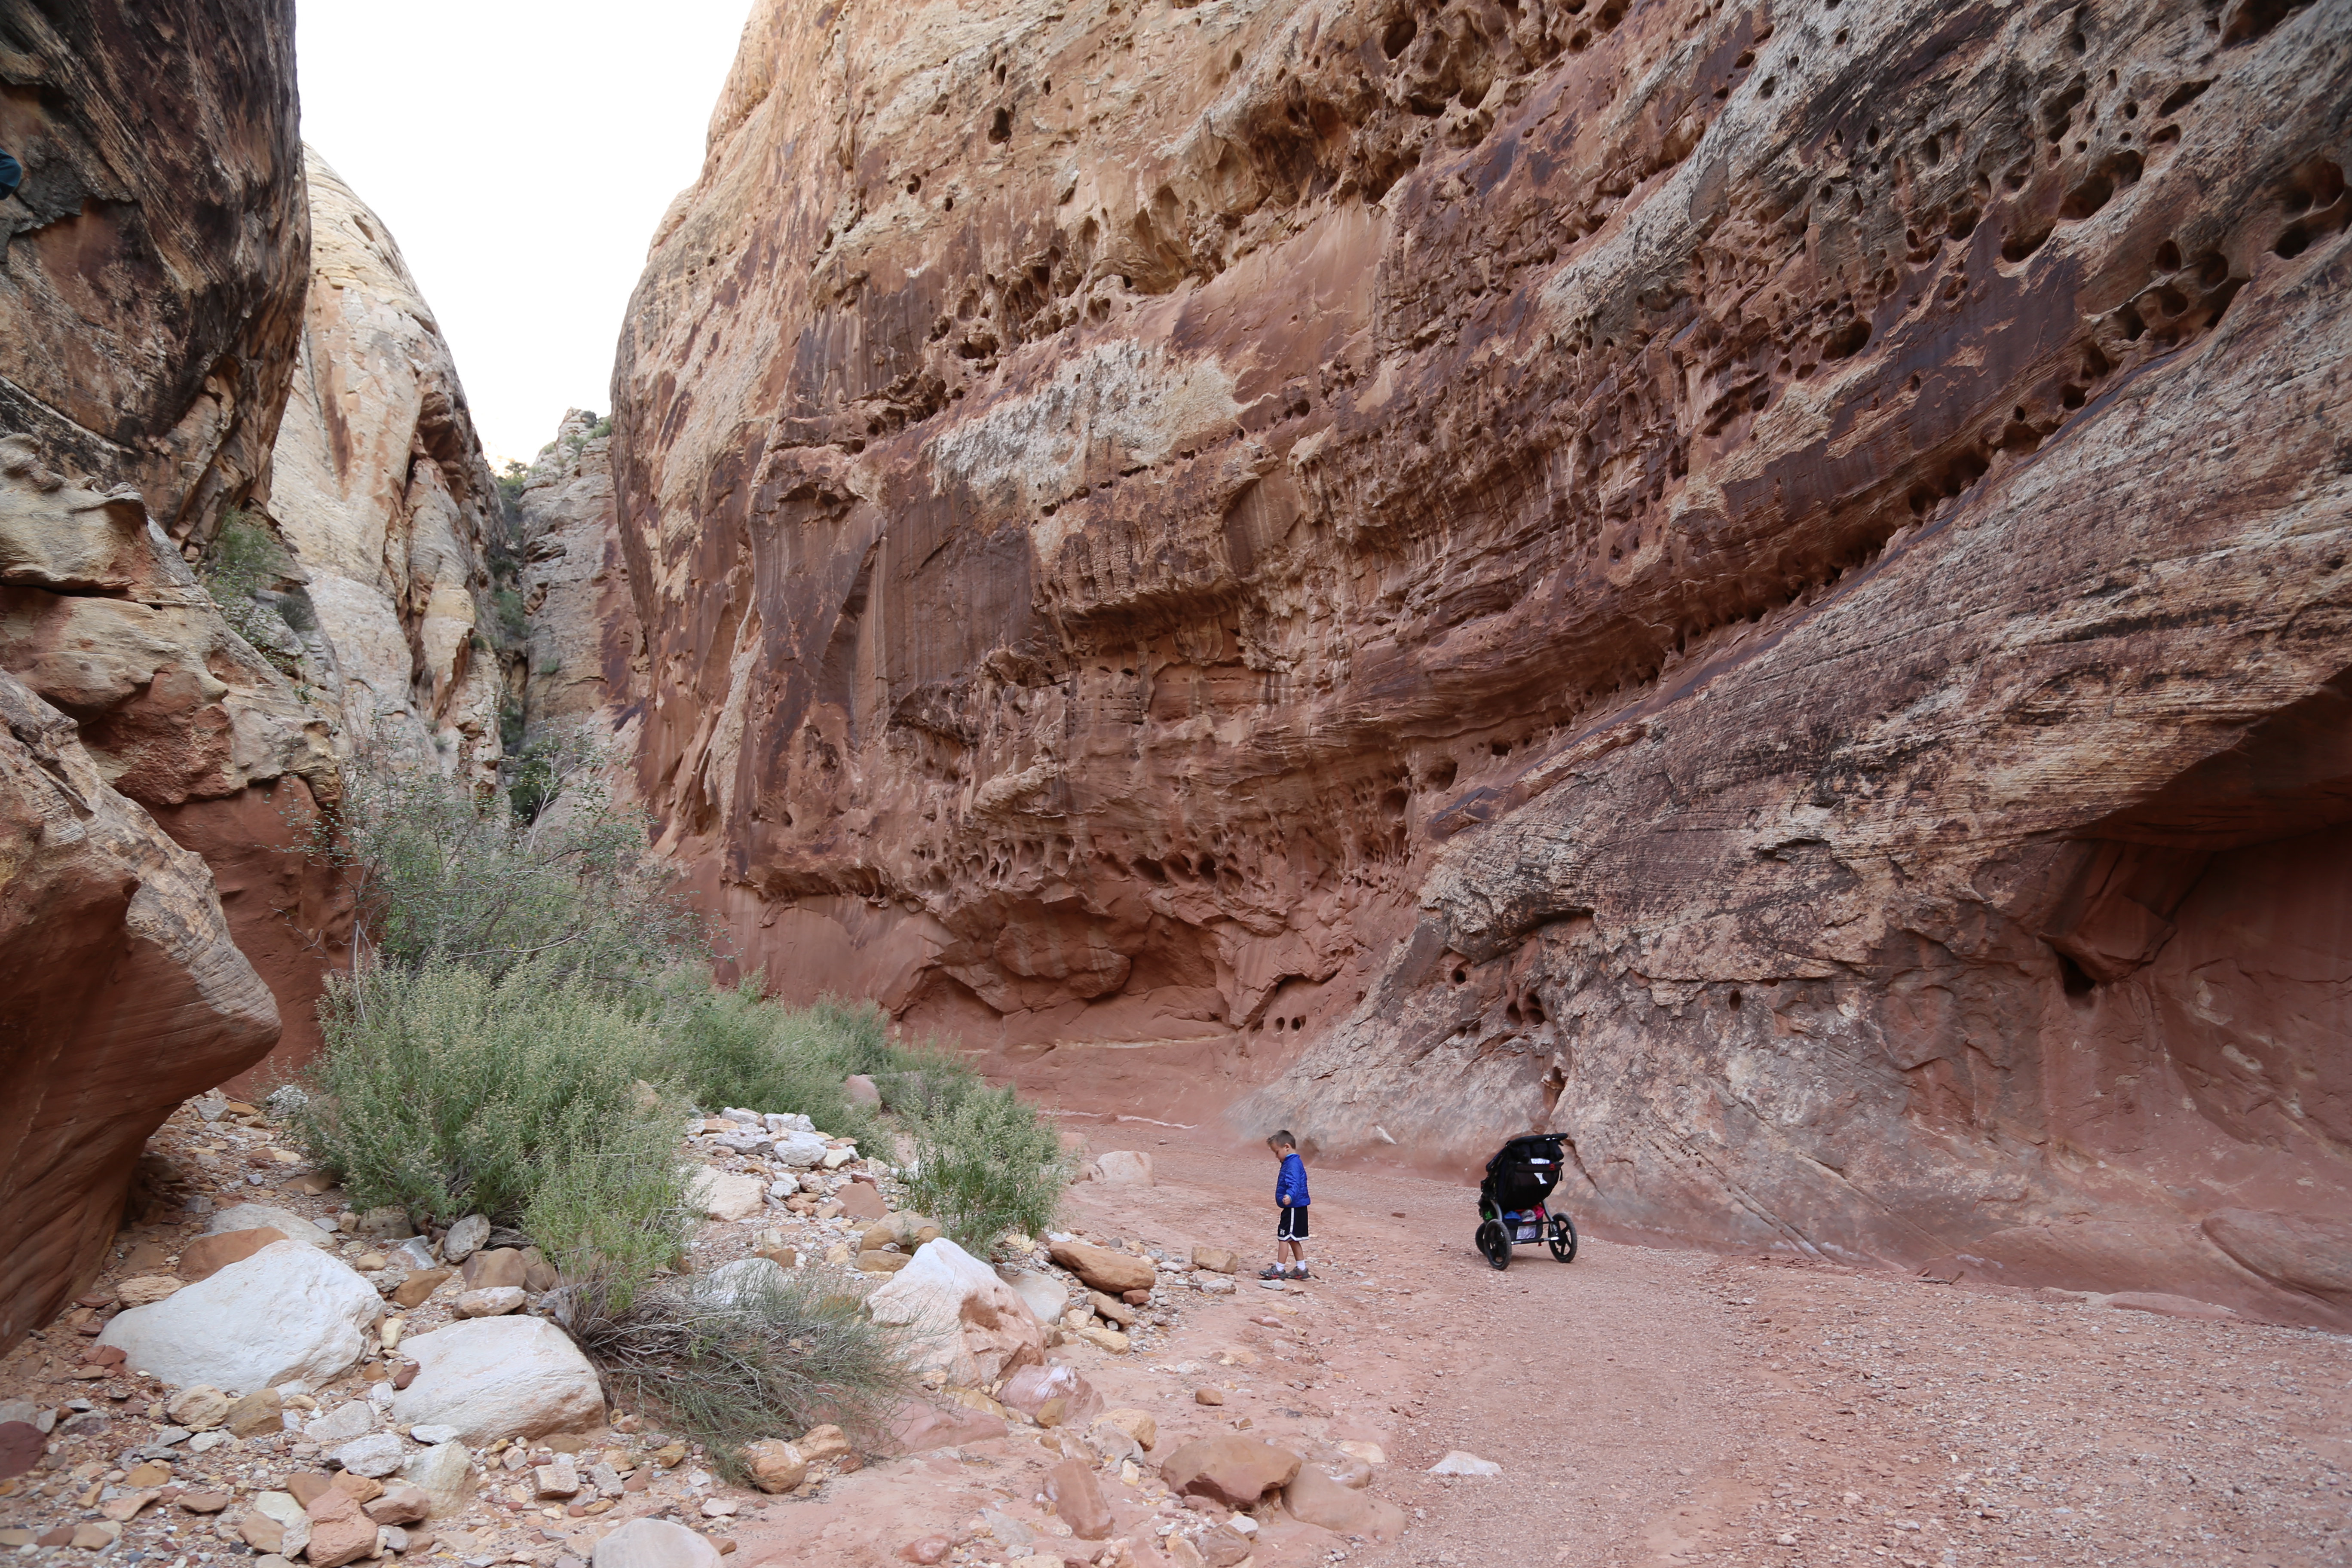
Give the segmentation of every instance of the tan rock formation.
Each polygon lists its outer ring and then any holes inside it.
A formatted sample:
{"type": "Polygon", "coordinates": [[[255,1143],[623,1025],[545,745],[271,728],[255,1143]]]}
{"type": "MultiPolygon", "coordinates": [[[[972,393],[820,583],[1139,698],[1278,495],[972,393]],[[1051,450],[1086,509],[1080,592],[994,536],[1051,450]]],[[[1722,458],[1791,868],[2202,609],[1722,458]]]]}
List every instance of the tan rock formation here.
{"type": "Polygon", "coordinates": [[[0,75],[11,89],[5,142],[26,167],[23,185],[0,212],[0,430],[36,437],[54,465],[108,483],[134,485],[173,541],[209,538],[223,508],[244,501],[263,485],[299,328],[309,238],[297,130],[293,0],[208,0],[177,9],[169,26],[157,25],[152,8],[114,0],[9,1],[0,11],[7,42],[0,75]]]}
{"type": "Polygon", "coordinates": [[[403,764],[467,770],[487,781],[501,753],[499,713],[506,680],[495,650],[502,639],[487,566],[502,502],[473,428],[453,358],[387,227],[315,152],[304,148],[312,224],[311,279],[299,363],[278,440],[268,513],[297,558],[310,605],[331,651],[333,700],[351,745],[403,764]]]}
{"type": "Polygon", "coordinates": [[[2065,1283],[2195,1290],[2275,1315],[2345,1323],[2336,1262],[2269,1267],[2347,1200],[2347,784],[2336,679],[2352,665],[2344,178],[2352,36],[2343,4],[2047,10],[1862,0],[1820,9],[1291,0],[1254,9],[1095,3],[858,11],[772,0],[755,9],[697,183],[665,219],[622,341],[612,450],[621,546],[646,647],[639,782],[751,963],[793,991],[862,988],[1082,1100],[1249,1099],[1234,1120],[1459,1168],[1530,1124],[1570,1131],[1581,1165],[1570,1206],[1624,1229],[2065,1283]]]}
{"type": "Polygon", "coordinates": [[[529,621],[526,738],[533,742],[577,733],[584,724],[601,743],[609,743],[612,729],[627,721],[626,710],[644,654],[614,523],[608,426],[584,411],[569,410],[553,442],[542,450],[528,472],[519,502],[521,592],[529,621]]]}
{"type": "Polygon", "coordinates": [[[279,1033],[271,993],[233,942],[204,860],[175,844],[140,807],[111,787],[96,758],[76,739],[74,720],[0,672],[0,1348],[48,1320],[105,1259],[141,1145],[173,1107],[264,1053],[279,1033]]]}

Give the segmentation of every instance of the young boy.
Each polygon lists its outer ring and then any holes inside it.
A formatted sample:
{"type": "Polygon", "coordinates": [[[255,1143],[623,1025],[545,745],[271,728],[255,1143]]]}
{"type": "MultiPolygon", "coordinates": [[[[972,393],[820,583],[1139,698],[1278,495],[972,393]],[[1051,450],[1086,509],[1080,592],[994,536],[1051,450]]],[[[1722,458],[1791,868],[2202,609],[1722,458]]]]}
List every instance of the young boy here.
{"type": "Polygon", "coordinates": [[[1309,1194],[1305,1167],[1291,1132],[1285,1129],[1271,1136],[1266,1142],[1280,1163],[1276,1194],[1279,1212],[1276,1263],[1261,1272],[1260,1279],[1310,1278],[1304,1257],[1304,1245],[1309,1237],[1309,1194]],[[1296,1267],[1286,1268],[1286,1258],[1296,1267]]]}

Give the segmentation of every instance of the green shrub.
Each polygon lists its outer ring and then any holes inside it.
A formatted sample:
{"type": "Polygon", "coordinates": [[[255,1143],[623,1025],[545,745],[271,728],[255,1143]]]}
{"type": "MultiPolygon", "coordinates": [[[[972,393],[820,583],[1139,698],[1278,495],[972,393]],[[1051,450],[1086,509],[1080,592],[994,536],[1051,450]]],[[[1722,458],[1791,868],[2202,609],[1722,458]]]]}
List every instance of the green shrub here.
{"type": "Polygon", "coordinates": [[[716,985],[698,973],[676,984],[663,1026],[665,1077],[706,1111],[730,1108],[805,1114],[824,1131],[879,1151],[882,1132],[878,1117],[849,1098],[843,1082],[851,1074],[872,1071],[893,1059],[880,1010],[870,1004],[854,1005],[828,1000],[808,1007],[787,1007],[763,999],[761,974],[755,973],[732,989],[716,985]]]}
{"type": "MultiPolygon", "coordinates": [[[[684,1208],[674,1161],[678,1131],[677,1108],[646,1100],[636,1081],[656,1055],[654,1024],[586,979],[543,963],[515,967],[501,979],[439,959],[411,968],[388,967],[333,981],[320,1006],[324,1049],[309,1074],[307,1103],[294,1112],[295,1126],[315,1162],[336,1174],[360,1208],[398,1203],[415,1221],[446,1223],[478,1211],[508,1225],[523,1222],[535,1198],[551,1205],[541,1217],[569,1215],[593,1203],[640,1219],[684,1208]]],[[[575,1223],[548,1239],[565,1249],[585,1232],[575,1223]]],[[[577,1246],[603,1247],[602,1230],[577,1246]]]]}
{"type": "Polygon", "coordinates": [[[914,1167],[907,1181],[915,1208],[937,1220],[952,1238],[976,1256],[986,1257],[1008,1230],[1039,1233],[1052,1222],[1071,1171],[1056,1133],[1010,1089],[992,1089],[967,1079],[968,1088],[929,1112],[908,1118],[914,1167]]]}
{"type": "Polygon", "coordinates": [[[678,1115],[667,1113],[607,1121],[586,1138],[543,1150],[536,1163],[536,1183],[524,1209],[522,1227],[568,1280],[594,1282],[618,1307],[626,1308],[642,1283],[660,1269],[679,1268],[686,1240],[695,1222],[684,1183],[689,1173],[678,1159],[678,1115]]]}
{"type": "Polygon", "coordinates": [[[571,808],[549,820],[520,819],[510,801],[423,769],[403,773],[350,770],[336,818],[317,826],[310,852],[341,869],[357,902],[360,964],[415,968],[436,962],[459,963],[496,975],[529,960],[564,974],[592,975],[617,984],[642,985],[668,967],[709,953],[703,923],[646,854],[642,825],[613,809],[593,763],[552,752],[542,799],[568,786],[571,808]]]}
{"type": "Polygon", "coordinates": [[[608,1390],[626,1399],[653,1402],[672,1425],[702,1441],[730,1479],[745,1479],[740,1451],[750,1441],[792,1436],[828,1422],[868,1441],[880,1435],[895,1405],[911,1384],[903,1331],[877,1324],[862,1311],[859,1297],[835,1293],[807,1274],[793,1274],[732,1299],[697,1280],[665,1281],[625,1300],[595,1285],[564,1291],[556,1318],[603,1373],[608,1390]]]}

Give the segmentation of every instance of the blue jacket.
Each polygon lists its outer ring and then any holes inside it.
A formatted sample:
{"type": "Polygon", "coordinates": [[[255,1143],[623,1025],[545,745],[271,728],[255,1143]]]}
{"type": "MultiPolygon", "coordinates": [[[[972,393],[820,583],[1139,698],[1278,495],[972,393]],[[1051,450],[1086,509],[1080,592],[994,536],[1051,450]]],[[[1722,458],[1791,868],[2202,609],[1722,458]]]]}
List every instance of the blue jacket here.
{"type": "Polygon", "coordinates": [[[1284,1155],[1278,1172],[1276,1192],[1277,1205],[1302,1208],[1310,1205],[1307,1174],[1300,1156],[1294,1151],[1284,1155]]]}

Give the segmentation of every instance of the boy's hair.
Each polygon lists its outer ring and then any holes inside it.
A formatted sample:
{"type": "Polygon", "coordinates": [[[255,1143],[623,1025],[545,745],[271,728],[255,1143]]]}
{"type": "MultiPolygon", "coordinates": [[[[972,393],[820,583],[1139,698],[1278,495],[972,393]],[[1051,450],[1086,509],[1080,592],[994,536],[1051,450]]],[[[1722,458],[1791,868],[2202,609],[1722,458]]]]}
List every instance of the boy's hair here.
{"type": "Polygon", "coordinates": [[[1293,1135],[1288,1130],[1282,1130],[1272,1134],[1266,1141],[1268,1147],[1276,1152],[1286,1150],[1295,1150],[1296,1144],[1293,1135]]]}

